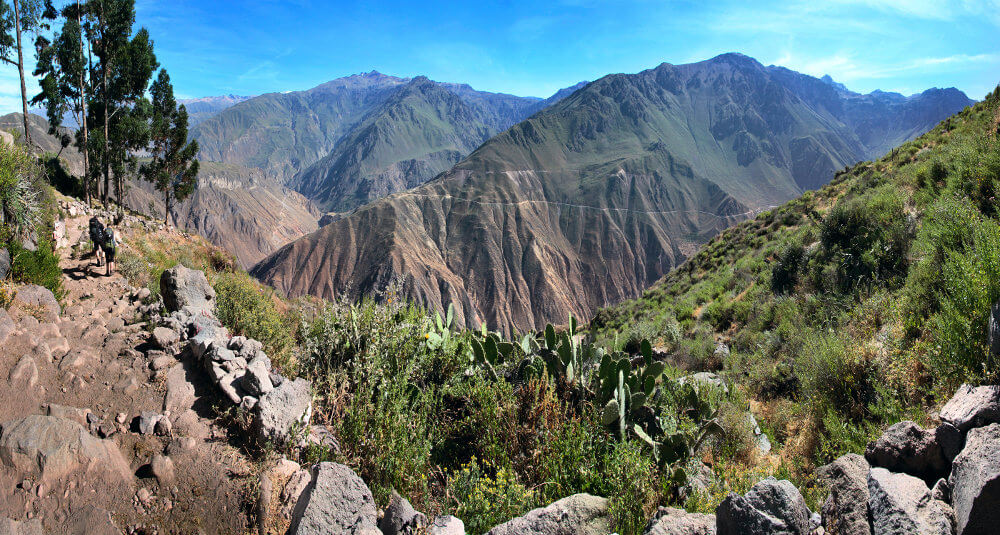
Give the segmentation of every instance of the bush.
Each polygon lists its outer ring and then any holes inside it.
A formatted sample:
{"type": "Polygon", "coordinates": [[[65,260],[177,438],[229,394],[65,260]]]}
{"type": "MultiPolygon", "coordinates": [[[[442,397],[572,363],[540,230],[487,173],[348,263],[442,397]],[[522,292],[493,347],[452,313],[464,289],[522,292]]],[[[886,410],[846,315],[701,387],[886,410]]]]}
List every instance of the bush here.
{"type": "Polygon", "coordinates": [[[794,288],[798,281],[798,275],[799,269],[804,253],[804,249],[801,243],[795,243],[787,246],[783,249],[772,269],[771,282],[772,291],[776,294],[785,294],[791,292],[794,288]]]}
{"type": "Polygon", "coordinates": [[[279,368],[288,366],[293,339],[289,320],[279,309],[272,290],[263,287],[245,273],[239,272],[217,274],[212,283],[217,295],[216,309],[219,320],[234,333],[256,339],[264,344],[265,350],[279,368]]]}
{"type": "Polygon", "coordinates": [[[644,452],[642,447],[637,441],[625,441],[617,444],[609,458],[609,514],[613,530],[622,535],[636,535],[641,534],[652,512],[657,496],[656,487],[655,468],[649,455],[644,452]]]}
{"type": "Polygon", "coordinates": [[[495,526],[522,515],[537,505],[536,494],[517,481],[516,475],[506,468],[493,466],[489,461],[483,461],[482,466],[475,457],[458,470],[448,475],[448,488],[458,505],[449,506],[449,512],[462,519],[468,532],[472,534],[485,533],[495,526]]]}
{"type": "Polygon", "coordinates": [[[942,382],[942,386],[953,387],[963,382],[994,383],[1000,379],[1000,362],[990,358],[986,346],[988,320],[991,306],[1000,300],[1000,225],[993,219],[978,218],[972,221],[971,242],[964,250],[949,251],[946,255],[940,276],[945,283],[938,293],[941,310],[928,320],[931,338],[937,342],[939,349],[930,352],[930,365],[942,382]]]}
{"type": "Polygon", "coordinates": [[[821,241],[823,250],[817,268],[824,274],[817,278],[823,286],[832,285],[836,291],[848,292],[876,281],[890,287],[896,285],[907,275],[907,255],[912,236],[901,198],[893,187],[887,185],[861,195],[841,199],[823,220],[821,227],[821,241]]]}
{"type": "Polygon", "coordinates": [[[59,263],[59,257],[53,252],[51,241],[41,239],[36,250],[32,251],[23,248],[18,241],[14,240],[5,244],[11,257],[11,265],[10,276],[12,280],[26,284],[37,284],[48,289],[59,299],[63,298],[62,279],[63,273],[59,263]]]}
{"type": "Polygon", "coordinates": [[[17,241],[28,236],[33,232],[37,232],[43,215],[43,187],[39,182],[41,173],[37,162],[21,149],[0,143],[0,220],[3,241],[17,241]]]}

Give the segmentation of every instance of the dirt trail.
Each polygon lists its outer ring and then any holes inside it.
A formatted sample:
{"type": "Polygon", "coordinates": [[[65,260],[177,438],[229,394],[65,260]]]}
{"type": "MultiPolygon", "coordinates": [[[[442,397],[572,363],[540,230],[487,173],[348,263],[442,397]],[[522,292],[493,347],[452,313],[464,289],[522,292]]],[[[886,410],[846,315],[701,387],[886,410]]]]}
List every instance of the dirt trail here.
{"type": "MultiPolygon", "coordinates": [[[[242,533],[248,529],[247,498],[253,479],[249,462],[230,442],[224,429],[215,424],[214,393],[198,368],[178,360],[173,351],[152,348],[147,326],[136,309],[142,304],[121,274],[107,275],[89,252],[82,258],[75,258],[68,247],[59,250],[64,274],[62,309],[59,315],[14,301],[8,312],[13,324],[6,336],[0,328],[0,422],[5,430],[0,441],[0,517],[21,521],[40,519],[47,533],[242,533]],[[12,446],[10,428],[30,415],[60,415],[59,425],[76,430],[64,420],[75,420],[88,435],[67,442],[44,433],[12,446]],[[91,461],[94,444],[113,444],[129,465],[124,478],[110,470],[107,462],[91,461]],[[140,414],[164,414],[170,404],[168,432],[140,434],[140,414]],[[158,456],[155,473],[151,462],[158,456]]],[[[66,219],[66,232],[70,244],[76,244],[87,228],[88,216],[66,219]]],[[[141,230],[123,227],[124,235],[141,230]]]]}

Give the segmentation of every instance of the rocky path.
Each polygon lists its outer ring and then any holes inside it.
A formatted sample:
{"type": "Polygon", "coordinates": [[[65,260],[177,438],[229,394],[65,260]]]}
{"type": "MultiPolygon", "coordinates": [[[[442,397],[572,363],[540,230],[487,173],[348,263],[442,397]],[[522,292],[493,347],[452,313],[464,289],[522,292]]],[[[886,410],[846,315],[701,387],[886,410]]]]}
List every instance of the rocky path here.
{"type": "MultiPolygon", "coordinates": [[[[7,311],[0,309],[0,421],[4,430],[0,439],[0,529],[9,521],[21,522],[26,534],[39,525],[50,533],[246,533],[249,521],[247,504],[255,480],[250,462],[231,444],[224,429],[215,424],[216,392],[190,364],[177,360],[172,347],[155,348],[139,310],[148,291],[132,290],[121,275],[106,277],[91,255],[75,259],[68,248],[61,248],[65,295],[61,306],[45,288],[21,287],[7,311]]],[[[87,217],[66,219],[66,236],[72,245],[86,231],[87,217]]]]}

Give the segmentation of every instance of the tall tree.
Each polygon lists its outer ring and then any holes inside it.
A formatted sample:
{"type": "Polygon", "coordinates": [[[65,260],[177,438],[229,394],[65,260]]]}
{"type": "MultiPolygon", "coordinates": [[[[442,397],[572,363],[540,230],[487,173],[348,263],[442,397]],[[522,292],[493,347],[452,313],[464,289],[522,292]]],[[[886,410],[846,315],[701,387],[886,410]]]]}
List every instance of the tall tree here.
{"type": "Polygon", "coordinates": [[[37,34],[44,26],[42,14],[45,4],[42,0],[12,0],[9,6],[6,1],[0,2],[0,59],[4,62],[17,67],[19,72],[25,140],[27,145],[31,144],[28,116],[28,99],[25,80],[22,38],[23,32],[33,32],[37,34]]]}
{"type": "Polygon", "coordinates": [[[125,177],[137,169],[136,151],[144,149],[148,143],[148,116],[150,105],[144,94],[158,65],[153,50],[153,44],[146,29],[141,27],[133,37],[133,25],[135,21],[134,0],[89,0],[88,4],[94,20],[92,40],[97,62],[94,67],[95,88],[88,113],[92,123],[101,131],[90,130],[97,142],[92,145],[95,157],[99,155],[104,184],[101,201],[107,204],[110,187],[110,176],[114,173],[117,199],[120,207],[125,193],[125,177]]]}
{"type": "Polygon", "coordinates": [[[152,98],[151,142],[150,149],[153,158],[141,168],[143,176],[155,185],[156,189],[163,193],[165,201],[165,224],[169,225],[172,201],[181,202],[195,190],[199,163],[194,158],[198,151],[197,141],[187,142],[188,132],[188,116],[184,105],[177,106],[169,76],[165,69],[160,71],[150,90],[152,98]]]}
{"type": "MultiPolygon", "coordinates": [[[[32,105],[44,105],[47,113],[50,134],[57,134],[65,115],[70,113],[78,127],[76,134],[76,145],[84,158],[84,173],[81,179],[86,200],[89,205],[92,190],[91,182],[87,112],[87,100],[90,94],[90,84],[89,67],[84,47],[85,6],[78,2],[65,6],[61,14],[64,20],[61,30],[53,34],[51,41],[45,35],[39,35],[36,40],[37,65],[33,74],[40,79],[39,84],[42,91],[31,100],[32,105]]],[[[47,9],[45,15],[47,19],[54,20],[60,15],[53,9],[47,9]]]]}

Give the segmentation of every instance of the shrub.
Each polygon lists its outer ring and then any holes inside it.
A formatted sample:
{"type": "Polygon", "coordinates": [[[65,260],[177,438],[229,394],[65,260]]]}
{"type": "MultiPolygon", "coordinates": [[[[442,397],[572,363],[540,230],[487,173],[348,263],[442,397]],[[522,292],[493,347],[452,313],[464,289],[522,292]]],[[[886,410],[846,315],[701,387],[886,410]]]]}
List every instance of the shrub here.
{"type": "Polygon", "coordinates": [[[892,186],[884,186],[872,191],[840,200],[823,220],[821,227],[821,241],[823,248],[821,263],[816,267],[827,274],[818,278],[838,291],[847,292],[876,281],[892,287],[905,277],[907,268],[907,255],[912,234],[900,196],[892,186]]]}
{"type": "Polygon", "coordinates": [[[638,535],[642,532],[655,504],[657,495],[656,488],[655,468],[649,455],[644,452],[640,444],[635,441],[624,441],[617,444],[609,458],[608,476],[610,481],[609,486],[609,514],[613,530],[622,535],[638,535]]]}
{"type": "Polygon", "coordinates": [[[964,250],[949,251],[946,255],[940,276],[945,283],[938,293],[941,308],[928,322],[932,339],[937,342],[940,349],[930,352],[930,365],[946,386],[953,387],[964,381],[992,383],[1000,378],[1000,362],[989,358],[986,346],[987,326],[991,306],[1000,299],[1000,227],[995,220],[980,218],[972,221],[971,242],[964,250]]]}
{"type": "Polygon", "coordinates": [[[43,213],[42,185],[38,182],[41,173],[37,162],[21,149],[0,143],[0,222],[4,241],[16,241],[29,236],[33,232],[37,232],[43,213]]]}
{"type": "Polygon", "coordinates": [[[6,244],[11,260],[10,278],[14,281],[27,284],[37,284],[48,289],[59,299],[63,297],[62,280],[63,274],[59,262],[59,257],[53,252],[51,241],[41,239],[35,251],[24,249],[18,240],[12,240],[6,244]]]}
{"type": "Polygon", "coordinates": [[[447,487],[457,503],[448,508],[450,512],[463,520],[467,531],[472,534],[485,533],[493,527],[525,513],[537,505],[536,497],[534,493],[518,482],[516,475],[507,468],[494,466],[488,461],[484,460],[482,464],[474,458],[457,470],[448,474],[447,487]]]}
{"type": "Polygon", "coordinates": [[[772,269],[771,280],[771,285],[772,291],[776,294],[785,294],[791,292],[794,288],[798,280],[798,272],[804,253],[804,249],[801,243],[794,243],[786,246],[782,251],[772,269]]]}
{"type": "Polygon", "coordinates": [[[282,367],[288,365],[291,350],[292,334],[288,318],[280,311],[272,291],[261,286],[246,273],[238,272],[217,274],[212,283],[217,295],[216,309],[219,320],[234,333],[259,340],[264,344],[265,350],[277,366],[282,367]]]}

